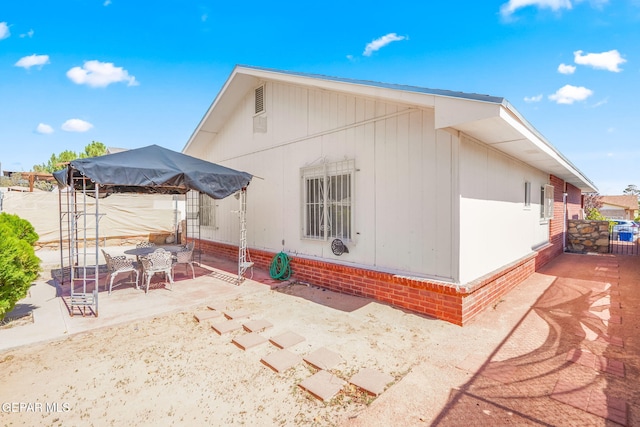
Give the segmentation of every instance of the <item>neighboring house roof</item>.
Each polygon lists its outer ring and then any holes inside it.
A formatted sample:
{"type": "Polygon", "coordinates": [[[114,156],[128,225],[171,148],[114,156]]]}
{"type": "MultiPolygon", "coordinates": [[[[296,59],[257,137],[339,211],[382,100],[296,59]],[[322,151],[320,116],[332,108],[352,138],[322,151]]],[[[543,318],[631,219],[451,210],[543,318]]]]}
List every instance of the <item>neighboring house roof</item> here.
{"type": "Polygon", "coordinates": [[[604,204],[616,206],[621,207],[626,209],[637,210],[639,209],[638,202],[638,195],[612,195],[610,196],[601,196],[601,202],[604,204]]]}
{"type": "Polygon", "coordinates": [[[267,80],[278,81],[373,98],[434,109],[436,129],[451,129],[458,130],[538,169],[556,176],[586,192],[598,192],[595,184],[590,180],[549,142],[504,98],[484,95],[351,79],[247,66],[236,66],[185,146],[183,152],[194,142],[207,141],[222,128],[239,101],[247,92],[267,80]]]}

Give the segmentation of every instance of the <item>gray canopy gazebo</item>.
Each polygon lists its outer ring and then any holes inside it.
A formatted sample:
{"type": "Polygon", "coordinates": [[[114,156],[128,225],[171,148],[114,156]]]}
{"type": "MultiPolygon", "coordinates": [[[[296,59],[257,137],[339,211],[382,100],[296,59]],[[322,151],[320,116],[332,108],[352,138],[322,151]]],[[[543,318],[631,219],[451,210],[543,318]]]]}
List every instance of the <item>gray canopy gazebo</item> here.
{"type": "Polygon", "coordinates": [[[99,209],[99,200],[114,193],[179,194],[185,195],[191,192],[207,195],[214,199],[221,199],[238,193],[240,202],[240,239],[238,265],[238,284],[242,280],[243,274],[251,264],[247,258],[246,245],[246,189],[252,179],[252,175],[157,146],[151,146],[95,157],[72,160],[65,169],[53,174],[59,186],[60,214],[60,243],[62,280],[64,284],[67,271],[71,286],[71,311],[76,306],[93,306],[97,316],[97,296],[99,272],[99,223],[101,216],[99,209]],[[74,285],[76,281],[82,282],[82,292],[75,292],[74,285]],[[95,283],[93,293],[87,293],[87,283],[95,283]],[[95,240],[94,252],[89,251],[91,240],[95,240]]]}

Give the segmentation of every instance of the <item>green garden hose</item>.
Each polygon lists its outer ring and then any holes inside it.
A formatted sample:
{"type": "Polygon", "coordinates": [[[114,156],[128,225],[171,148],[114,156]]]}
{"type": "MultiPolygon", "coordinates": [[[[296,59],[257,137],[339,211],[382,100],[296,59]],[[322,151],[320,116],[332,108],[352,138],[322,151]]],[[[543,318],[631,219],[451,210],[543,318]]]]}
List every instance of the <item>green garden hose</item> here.
{"type": "Polygon", "coordinates": [[[279,280],[288,280],[291,275],[291,271],[290,264],[288,256],[284,252],[280,252],[274,257],[270,266],[270,274],[271,278],[279,280]]]}

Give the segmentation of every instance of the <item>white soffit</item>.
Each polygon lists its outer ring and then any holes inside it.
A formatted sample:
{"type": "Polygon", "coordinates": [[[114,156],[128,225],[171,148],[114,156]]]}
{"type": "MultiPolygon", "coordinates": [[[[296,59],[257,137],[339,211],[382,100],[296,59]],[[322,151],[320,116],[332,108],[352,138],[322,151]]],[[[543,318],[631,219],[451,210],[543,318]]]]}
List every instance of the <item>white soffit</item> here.
{"type": "Polygon", "coordinates": [[[497,116],[501,108],[500,104],[458,99],[459,98],[441,97],[435,98],[435,124],[436,128],[445,128],[447,127],[458,128],[458,125],[479,121],[497,116]]]}
{"type": "MultiPolygon", "coordinates": [[[[451,99],[444,103],[446,111],[440,114],[441,119],[440,123],[452,123],[448,125],[459,130],[470,136],[483,142],[506,154],[538,169],[554,175],[570,183],[587,192],[592,192],[598,190],[576,168],[535,132],[504,106],[499,104],[489,105],[484,103],[464,100],[451,99]],[[458,113],[462,113],[462,116],[473,120],[456,124],[454,119],[446,120],[449,116],[454,116],[458,113]],[[455,103],[460,104],[468,103],[473,105],[466,107],[455,106],[455,103]]],[[[436,123],[438,123],[438,114],[439,100],[436,100],[436,123]]]]}

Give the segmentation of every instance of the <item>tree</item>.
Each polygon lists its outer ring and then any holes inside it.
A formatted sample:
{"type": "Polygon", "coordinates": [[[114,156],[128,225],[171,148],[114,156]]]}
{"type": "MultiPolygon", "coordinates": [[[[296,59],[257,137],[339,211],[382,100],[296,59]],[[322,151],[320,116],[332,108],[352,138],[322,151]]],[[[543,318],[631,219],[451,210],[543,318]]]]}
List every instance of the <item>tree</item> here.
{"type": "Polygon", "coordinates": [[[49,160],[46,164],[36,165],[32,168],[35,172],[52,173],[65,167],[67,163],[78,158],[78,156],[74,151],[66,150],[58,155],[52,154],[49,160]]]}
{"type": "Polygon", "coordinates": [[[604,218],[600,211],[603,205],[602,198],[598,193],[586,193],[584,196],[584,210],[586,215],[586,219],[591,220],[603,220],[604,218]]]}
{"type": "Polygon", "coordinates": [[[95,157],[103,155],[107,153],[107,147],[102,142],[93,141],[84,148],[84,153],[80,153],[80,158],[84,158],[95,157]]]}
{"type": "Polygon", "coordinates": [[[52,173],[65,167],[67,163],[78,158],[83,158],[94,157],[106,154],[107,148],[102,142],[93,141],[85,147],[84,151],[78,155],[74,151],[68,150],[63,151],[59,155],[53,154],[46,164],[34,165],[33,170],[36,172],[52,173]]]}
{"type": "Polygon", "coordinates": [[[636,185],[632,184],[631,184],[626,187],[626,189],[622,192],[626,195],[640,195],[640,190],[636,185]]]}
{"type": "Polygon", "coordinates": [[[599,193],[586,193],[584,196],[584,207],[585,211],[592,209],[600,210],[603,206],[602,197],[599,193]]]}

